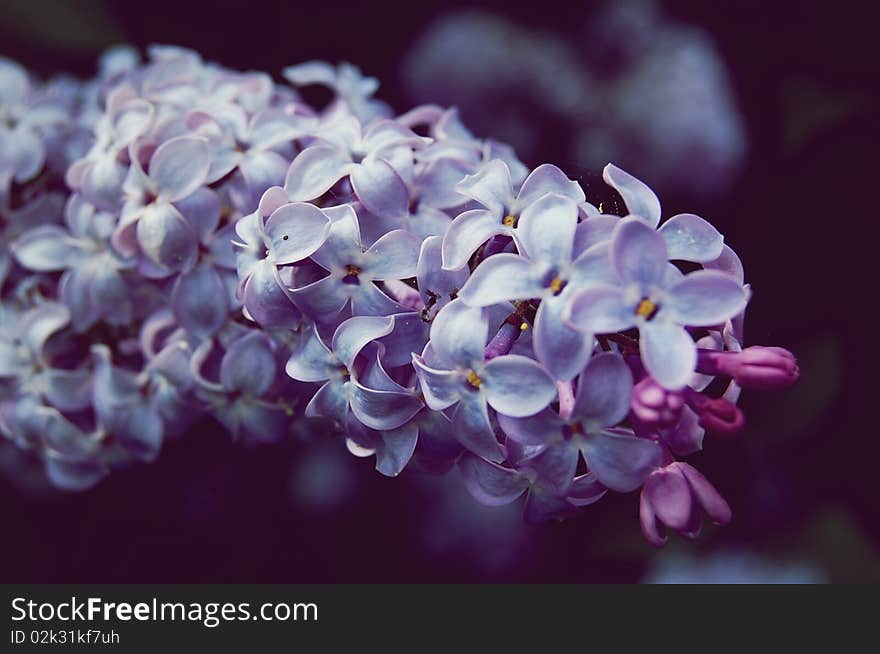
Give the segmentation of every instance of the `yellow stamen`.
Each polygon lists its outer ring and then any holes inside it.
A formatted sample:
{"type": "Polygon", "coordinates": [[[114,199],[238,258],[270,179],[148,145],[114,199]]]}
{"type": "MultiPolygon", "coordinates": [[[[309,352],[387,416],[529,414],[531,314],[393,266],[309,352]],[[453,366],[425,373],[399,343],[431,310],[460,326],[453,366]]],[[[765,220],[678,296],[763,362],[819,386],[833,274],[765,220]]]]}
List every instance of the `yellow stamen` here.
{"type": "Polygon", "coordinates": [[[636,307],[635,313],[649,320],[654,315],[657,310],[657,306],[654,302],[647,298],[643,298],[636,307]]]}
{"type": "Polygon", "coordinates": [[[356,276],[362,272],[362,271],[358,266],[352,265],[346,265],[346,275],[356,276]]]}
{"type": "Polygon", "coordinates": [[[479,388],[482,382],[481,378],[472,370],[467,374],[467,381],[471,386],[475,388],[479,388]]]}
{"type": "Polygon", "coordinates": [[[600,202],[598,206],[598,209],[599,213],[603,213],[603,202],[600,202]]]}
{"type": "Polygon", "coordinates": [[[554,277],[549,286],[550,290],[555,294],[558,294],[562,289],[564,285],[564,281],[558,277],[554,277]]]}
{"type": "Polygon", "coordinates": [[[523,331],[527,330],[529,326],[530,325],[526,322],[522,322],[520,325],[520,330],[523,331]]]}
{"type": "Polygon", "coordinates": [[[503,224],[508,227],[513,227],[517,224],[517,219],[515,216],[508,214],[503,219],[503,224]]]}
{"type": "Polygon", "coordinates": [[[584,429],[580,422],[576,422],[572,424],[571,423],[570,427],[572,434],[579,435],[584,435],[585,433],[584,429]]]}
{"type": "Polygon", "coordinates": [[[341,366],[341,372],[344,378],[349,378],[351,374],[349,369],[345,366],[341,366]]]}

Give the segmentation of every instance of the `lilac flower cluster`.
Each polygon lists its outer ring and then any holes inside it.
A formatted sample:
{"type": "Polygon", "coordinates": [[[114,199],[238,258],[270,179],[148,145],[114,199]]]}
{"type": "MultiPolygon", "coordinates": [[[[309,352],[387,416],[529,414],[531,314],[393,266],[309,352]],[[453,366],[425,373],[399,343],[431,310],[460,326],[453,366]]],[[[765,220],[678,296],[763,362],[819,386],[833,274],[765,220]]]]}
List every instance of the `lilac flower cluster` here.
{"type": "Polygon", "coordinates": [[[313,62],[285,69],[286,86],[263,74],[228,71],[178,47],[153,47],[145,64],[124,49],[105,56],[100,77],[56,98],[9,61],[0,67],[0,196],[6,254],[0,330],[0,428],[8,439],[41,455],[51,480],[63,488],[86,488],[127,461],[155,459],[165,439],[181,432],[199,415],[211,415],[236,437],[257,441],[282,439],[295,416],[322,417],[338,424],[353,455],[374,457],[378,472],[393,477],[409,465],[437,473],[459,466],[470,494],[488,505],[506,504],[525,494],[527,520],[563,517],[611,492],[641,490],[641,525],[651,543],[665,543],[665,527],[693,537],[699,531],[701,509],[715,522],[728,522],[731,510],[708,481],[680,458],[700,449],[705,431],[733,433],[744,425],[735,403],[741,387],[783,388],[799,376],[793,355],[780,348],[743,347],[743,315],[749,295],[739,260],[712,225],[692,213],[661,220],[660,201],[644,183],[610,164],[603,179],[620,194],[629,215],[606,215],[589,202],[579,184],[550,163],[530,170],[502,143],[474,138],[452,110],[425,104],[397,117],[373,95],[378,84],[351,66],[313,62]],[[334,99],[321,111],[307,105],[298,89],[314,83],[331,89],[334,99]],[[45,101],[57,111],[57,122],[34,118],[45,101]],[[51,153],[67,142],[67,158],[51,153]]]}

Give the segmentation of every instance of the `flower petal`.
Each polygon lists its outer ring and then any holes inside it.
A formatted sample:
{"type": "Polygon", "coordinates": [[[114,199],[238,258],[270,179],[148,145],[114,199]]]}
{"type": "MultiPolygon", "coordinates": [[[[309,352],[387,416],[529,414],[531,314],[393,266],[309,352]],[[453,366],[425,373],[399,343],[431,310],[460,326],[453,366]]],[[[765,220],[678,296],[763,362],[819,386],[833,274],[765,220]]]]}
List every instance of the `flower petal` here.
{"type": "Polygon", "coordinates": [[[625,302],[623,290],[616,286],[605,284],[596,284],[576,294],[573,298],[567,310],[563,315],[565,323],[579,331],[591,334],[600,334],[611,333],[627,329],[635,325],[635,315],[632,306],[625,302]]]}
{"type": "Polygon", "coordinates": [[[350,401],[352,411],[359,421],[369,428],[379,430],[389,430],[398,428],[412,419],[423,408],[423,403],[413,394],[390,391],[374,390],[366,387],[354,381],[352,384],[350,401]]]}
{"type": "Polygon", "coordinates": [[[523,418],[514,418],[498,413],[498,422],[505,434],[510,438],[523,445],[545,445],[561,436],[561,431],[564,423],[560,417],[550,409],[546,409],[534,415],[523,418]]]}
{"type": "Polygon", "coordinates": [[[633,384],[633,378],[629,368],[621,356],[617,354],[607,352],[596,355],[590,360],[579,379],[575,403],[572,415],[603,427],[609,427],[621,421],[628,414],[633,384]]]}
{"type": "Polygon", "coordinates": [[[258,331],[252,331],[234,342],[227,350],[221,362],[220,373],[220,380],[226,391],[239,391],[258,397],[262,395],[274,384],[277,366],[273,343],[267,335],[258,331]]]}
{"type": "Polygon", "coordinates": [[[563,322],[563,315],[568,303],[567,297],[563,295],[543,298],[538,308],[535,319],[532,340],[536,357],[544,366],[554,379],[569,381],[581,372],[589,359],[594,343],[594,338],[592,334],[574,330],[563,322]]]}
{"type": "Polygon", "coordinates": [[[325,193],[338,181],[348,173],[348,168],[351,164],[351,160],[335,147],[322,145],[315,145],[307,148],[298,154],[291,164],[285,178],[284,189],[292,201],[306,201],[316,199],[325,193]]]}
{"type": "Polygon", "coordinates": [[[488,334],[488,320],[484,311],[479,308],[470,307],[460,300],[455,300],[444,307],[435,317],[430,330],[431,345],[440,357],[463,368],[470,368],[478,362],[482,362],[488,334]]]}
{"type": "Polygon", "coordinates": [[[312,326],[307,332],[299,347],[292,353],[286,365],[286,372],[291,378],[305,382],[317,382],[329,379],[333,371],[339,366],[334,360],[331,352],[320,338],[316,328],[312,326]]]}
{"type": "Polygon", "coordinates": [[[671,390],[683,388],[689,381],[695,369],[697,357],[696,346],[688,332],[676,324],[653,321],[645,324],[640,329],[640,340],[642,360],[648,372],[664,387],[671,390]]]}
{"type": "Polygon", "coordinates": [[[204,184],[211,164],[210,153],[206,139],[186,136],[180,136],[168,140],[158,147],[151,157],[149,165],[149,175],[156,185],[157,191],[164,200],[171,202],[184,199],[204,184]]]}
{"type": "Polygon", "coordinates": [[[386,430],[381,433],[382,445],[377,452],[376,459],[376,470],[382,474],[391,477],[395,477],[406,467],[413,455],[419,438],[419,431],[416,424],[408,424],[394,429],[386,430]]]}
{"type": "Polygon", "coordinates": [[[715,260],[721,255],[723,246],[723,236],[708,222],[702,218],[693,214],[678,214],[669,219],[660,227],[659,232],[666,242],[667,246],[669,259],[676,259],[697,262],[707,262],[715,260]]]}
{"type": "Polygon", "coordinates": [[[722,272],[713,270],[701,270],[686,275],[679,281],[668,289],[668,298],[663,308],[674,313],[674,320],[679,323],[694,326],[702,326],[719,324],[737,315],[745,308],[748,298],[744,289],[734,278],[722,272]]]}
{"type": "Polygon", "coordinates": [[[452,432],[456,439],[468,450],[490,461],[499,462],[504,460],[505,454],[495,435],[489,416],[486,401],[480,392],[476,391],[462,393],[453,417],[452,432]]]}
{"type": "Polygon", "coordinates": [[[296,202],[283,205],[273,211],[265,224],[265,231],[269,242],[270,252],[276,265],[283,265],[302,260],[310,256],[324,244],[330,232],[330,218],[320,209],[311,204],[302,202],[296,202]]]}
{"type": "Polygon", "coordinates": [[[458,297],[469,306],[484,307],[506,301],[523,300],[539,297],[543,294],[545,287],[535,265],[523,256],[510,253],[499,253],[488,258],[478,265],[460,291],[458,297]]]}
{"type": "Polygon", "coordinates": [[[556,166],[551,164],[542,164],[535,168],[524,181],[517,197],[517,203],[520,207],[525,208],[545,195],[550,193],[570,198],[575,204],[584,202],[586,198],[582,189],[577,181],[570,180],[564,172],[556,166]]]}
{"type": "Polygon", "coordinates": [[[464,178],[456,187],[456,191],[475,200],[484,206],[494,215],[499,216],[513,204],[513,188],[509,169],[506,163],[497,158],[488,162],[477,172],[464,178]]]}
{"type": "Polygon", "coordinates": [[[171,305],[178,323],[193,334],[203,337],[215,332],[226,322],[230,309],[226,296],[226,291],[223,283],[213,266],[203,264],[179,275],[171,292],[171,305]]]}
{"type": "Polygon", "coordinates": [[[175,271],[185,270],[191,267],[197,255],[198,240],[195,232],[176,208],[169,204],[150,205],[137,222],[136,231],[138,243],[146,256],[157,265],[175,271]]]}
{"type": "Polygon", "coordinates": [[[578,219],[578,209],[574,201],[567,197],[555,194],[548,194],[530,204],[521,214],[514,233],[517,240],[524,248],[522,254],[530,259],[545,262],[557,266],[566,264],[572,260],[574,237],[578,219]]]}
{"type": "Polygon", "coordinates": [[[358,165],[352,167],[350,178],[353,189],[358,198],[371,213],[383,217],[389,218],[404,217],[408,212],[409,192],[405,182],[393,167],[386,160],[375,157],[368,156],[358,165]]]}
{"type": "Polygon", "coordinates": [[[363,269],[372,279],[381,280],[398,280],[415,277],[417,269],[421,240],[405,230],[394,230],[387,233],[377,240],[365,253],[363,269]]]}
{"type": "Polygon", "coordinates": [[[637,489],[653,471],[662,464],[662,450],[656,442],[633,436],[604,432],[582,438],[581,449],[588,466],[602,484],[613,490],[620,492],[627,492],[637,489]]]}
{"type": "Polygon", "coordinates": [[[367,344],[383,336],[390,334],[394,326],[394,318],[382,316],[356,316],[346,320],[335,330],[332,340],[331,349],[341,363],[351,370],[353,369],[356,356],[367,344]]]}
{"type": "Polygon", "coordinates": [[[509,228],[505,227],[496,215],[488,210],[476,209],[461,213],[451,222],[443,239],[441,252],[444,269],[457,270],[464,267],[476,250],[492,236],[509,232],[509,228]]]}
{"type": "Polygon", "coordinates": [[[28,230],[9,245],[10,250],[20,264],[27,269],[38,272],[44,272],[64,270],[74,265],[83,258],[83,253],[79,247],[79,243],[64,228],[54,225],[41,225],[28,230]]]}
{"type": "Polygon", "coordinates": [[[656,195],[646,184],[619,168],[610,163],[603,169],[603,180],[620,193],[630,214],[641,217],[652,227],[656,228],[660,221],[661,215],[660,203],[656,195]]]}
{"type": "Polygon", "coordinates": [[[489,403],[497,412],[513,417],[523,417],[536,414],[547,406],[556,396],[556,387],[554,381],[538,362],[521,355],[503,355],[492,359],[485,364],[481,388],[485,393],[489,403]]]}
{"type": "Polygon", "coordinates": [[[668,259],[665,241],[659,233],[643,221],[632,217],[620,221],[613,232],[610,253],[612,265],[623,283],[633,283],[645,286],[661,284],[667,268],[668,259]]]}
{"type": "Polygon", "coordinates": [[[500,506],[512,503],[525,492],[529,485],[529,481],[515,470],[492,463],[472,454],[464,454],[460,460],[459,465],[465,485],[469,493],[480,503],[489,506],[500,506]]]}

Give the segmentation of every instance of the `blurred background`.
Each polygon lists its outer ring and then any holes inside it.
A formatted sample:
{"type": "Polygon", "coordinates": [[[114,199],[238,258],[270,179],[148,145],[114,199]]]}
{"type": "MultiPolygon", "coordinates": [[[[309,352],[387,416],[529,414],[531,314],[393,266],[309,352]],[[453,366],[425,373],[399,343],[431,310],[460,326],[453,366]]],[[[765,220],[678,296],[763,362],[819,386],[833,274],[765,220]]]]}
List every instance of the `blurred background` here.
{"type": "Polygon", "coordinates": [[[105,1],[2,0],[0,52],[40,75],[93,76],[98,55],[114,43],[187,45],[225,66],[278,73],[287,65],[311,59],[350,61],[381,80],[379,96],[400,112],[421,101],[456,105],[474,132],[511,142],[529,166],[551,161],[578,178],[595,204],[607,193],[599,173],[610,160],[650,183],[662,198],[665,216],[690,210],[712,221],[742,258],[754,292],[746,324],[747,343],[786,346],[800,358],[802,377],[797,387],[779,394],[743,393],[747,430],[734,440],[707,439],[703,452],[689,459],[716,484],[734,510],[734,523],[725,529],[708,528],[696,544],[671,538],[665,550],[655,550],[640,537],[637,494],[609,496],[564,524],[524,525],[518,505],[489,510],[470,499],[455,472],[440,478],[407,473],[392,481],[374,472],[371,461],[352,458],[330,431],[302,428],[284,445],[247,447],[233,443],[209,421],[165,446],[160,462],[119,472],[85,494],[51,491],[32,462],[10,446],[0,447],[0,580],[7,582],[438,582],[475,581],[632,582],[880,582],[880,505],[875,478],[880,461],[875,368],[877,335],[876,204],[880,79],[874,22],[853,3],[646,1],[539,3],[421,1],[406,8],[371,4],[218,1],[202,5],[160,0],[137,4],[105,1]]]}

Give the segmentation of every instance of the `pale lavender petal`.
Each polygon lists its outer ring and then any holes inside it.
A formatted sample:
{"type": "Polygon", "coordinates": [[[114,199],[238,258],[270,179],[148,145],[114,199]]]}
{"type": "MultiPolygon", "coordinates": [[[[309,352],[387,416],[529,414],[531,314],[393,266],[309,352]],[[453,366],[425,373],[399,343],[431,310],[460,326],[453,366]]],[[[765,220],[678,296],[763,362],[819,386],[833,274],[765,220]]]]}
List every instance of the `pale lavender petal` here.
{"type": "Polygon", "coordinates": [[[737,254],[728,246],[724,243],[721,253],[718,258],[710,262],[706,262],[703,264],[706,269],[718,270],[726,273],[733,277],[741,286],[744,282],[744,268],[737,254]]]}
{"type": "Polygon", "coordinates": [[[44,302],[28,312],[22,322],[21,337],[32,353],[39,356],[47,339],[53,334],[59,331],[68,325],[70,318],[69,310],[62,304],[55,302],[44,302]]]}
{"type": "Polygon", "coordinates": [[[305,415],[309,417],[322,416],[337,420],[343,424],[347,422],[349,412],[348,389],[348,383],[334,382],[330,381],[317,390],[305,409],[305,415]]]}
{"type": "Polygon", "coordinates": [[[694,272],[685,276],[668,290],[668,298],[662,309],[672,312],[677,323],[693,326],[702,326],[719,324],[737,315],[745,308],[748,298],[743,288],[736,280],[725,273],[713,270],[703,270],[694,272]]]}
{"type": "Polygon", "coordinates": [[[311,204],[302,202],[295,202],[283,205],[272,212],[265,224],[265,231],[269,241],[270,251],[277,265],[289,264],[309,257],[327,240],[330,230],[330,219],[323,211],[311,204]]]}
{"type": "Polygon", "coordinates": [[[353,315],[362,316],[383,316],[410,311],[410,309],[396,302],[382,291],[374,284],[364,280],[355,286],[346,285],[351,291],[351,306],[353,315]]]}
{"type": "Polygon", "coordinates": [[[697,356],[696,346],[689,333],[677,324],[653,321],[644,324],[640,329],[640,342],[642,359],[648,372],[664,387],[671,390],[683,388],[689,381],[695,369],[697,356]]]}
{"type": "Polygon", "coordinates": [[[643,221],[635,218],[626,218],[618,223],[613,233],[610,252],[612,264],[623,283],[635,283],[644,286],[660,284],[666,271],[668,259],[665,242],[658,232],[643,221]]]}
{"type": "Polygon", "coordinates": [[[484,165],[477,173],[468,176],[457,185],[456,189],[459,193],[475,200],[484,206],[497,217],[501,216],[513,203],[513,189],[509,167],[499,159],[493,159],[484,165]]]}
{"type": "Polygon", "coordinates": [[[588,473],[575,477],[567,493],[567,500],[576,506],[587,506],[594,503],[600,499],[606,494],[607,490],[605,486],[601,484],[593,473],[588,473]]]}
{"type": "Polygon", "coordinates": [[[633,436],[605,433],[587,436],[581,441],[581,449],[588,466],[602,484],[613,490],[620,492],[628,492],[639,488],[651,472],[662,464],[662,450],[656,442],[633,436]]]}
{"type": "Polygon", "coordinates": [[[660,227],[659,232],[666,242],[667,246],[669,259],[677,259],[695,262],[707,262],[715,260],[721,255],[723,246],[723,236],[708,222],[702,218],[693,214],[678,214],[669,219],[660,227]]]}
{"type": "Polygon", "coordinates": [[[576,471],[579,458],[579,450],[570,443],[559,443],[546,448],[540,454],[520,465],[530,467],[536,472],[538,477],[537,486],[550,490],[552,494],[562,496],[566,494],[573,481],[576,471]]]}
{"type": "Polygon", "coordinates": [[[197,137],[181,136],[170,139],[158,147],[150,159],[149,175],[155,183],[159,195],[168,202],[174,202],[187,197],[204,184],[211,164],[209,147],[206,140],[197,137]]]}
{"type": "Polygon", "coordinates": [[[197,255],[198,238],[195,232],[179,211],[169,204],[151,205],[138,220],[136,228],[137,240],[144,254],[152,261],[158,265],[171,270],[185,270],[191,267],[197,255]]]}
{"type": "Polygon", "coordinates": [[[347,174],[352,161],[336,148],[331,146],[317,145],[306,148],[292,162],[287,172],[284,184],[284,189],[292,201],[303,201],[312,200],[321,196],[327,191],[338,181],[347,174]]]}
{"type": "Polygon", "coordinates": [[[544,282],[535,266],[525,257],[510,253],[501,253],[490,257],[478,265],[460,291],[458,297],[469,306],[484,307],[506,301],[523,300],[540,297],[546,289],[544,282]]]}
{"type": "Polygon", "coordinates": [[[406,467],[413,455],[419,438],[419,430],[416,424],[407,424],[397,428],[383,431],[381,435],[382,447],[377,451],[376,460],[376,470],[382,474],[391,477],[395,477],[406,467]]]}
{"type": "Polygon", "coordinates": [[[43,272],[63,270],[75,265],[84,255],[77,240],[71,237],[67,230],[55,225],[42,225],[28,230],[9,245],[11,252],[22,266],[32,271],[43,272]]]}
{"type": "Polygon", "coordinates": [[[358,218],[353,207],[348,204],[322,210],[331,220],[329,231],[324,245],[312,254],[311,258],[321,266],[328,270],[338,269],[353,263],[352,258],[361,254],[362,250],[361,237],[358,218]]]}
{"type": "Polygon", "coordinates": [[[411,312],[407,313],[398,313],[394,315],[394,332],[378,340],[386,348],[382,358],[385,364],[391,367],[407,365],[411,363],[412,352],[422,352],[429,339],[430,325],[424,321],[420,313],[411,312]]]}
{"type": "Polygon", "coordinates": [[[262,395],[274,384],[277,366],[273,343],[267,335],[256,330],[236,340],[228,349],[221,360],[220,380],[226,391],[238,391],[250,394],[256,398],[262,395]]]}
{"type": "Polygon", "coordinates": [[[91,373],[86,369],[74,370],[50,369],[44,373],[45,391],[46,398],[51,405],[62,411],[79,411],[91,407],[92,387],[91,373]]]}
{"type": "Polygon", "coordinates": [[[547,406],[556,396],[556,387],[554,381],[538,362],[521,355],[503,355],[486,362],[482,382],[481,389],[485,392],[488,403],[499,413],[513,417],[524,417],[536,414],[547,406]]]}
{"type": "Polygon", "coordinates": [[[536,313],[532,338],[535,355],[554,379],[569,381],[581,372],[589,359],[594,345],[594,338],[592,334],[574,330],[563,322],[563,315],[568,303],[565,295],[545,297],[541,302],[536,313]]]}
{"type": "Polygon", "coordinates": [[[238,165],[240,170],[252,192],[260,192],[264,189],[284,183],[288,166],[288,160],[276,152],[270,150],[262,151],[252,151],[245,155],[238,165]]]}
{"type": "Polygon", "coordinates": [[[475,390],[464,393],[456,407],[452,422],[452,434],[466,449],[490,461],[499,462],[504,460],[505,454],[495,435],[489,416],[487,404],[481,393],[475,390]]]}
{"type": "Polygon", "coordinates": [[[560,437],[564,422],[558,415],[549,409],[547,409],[532,416],[521,418],[515,418],[502,414],[498,414],[498,422],[505,434],[510,438],[523,445],[532,445],[536,446],[545,445],[560,437]]]}
{"type": "Polygon", "coordinates": [[[460,460],[459,465],[465,485],[470,494],[479,502],[488,506],[500,506],[512,503],[527,490],[529,483],[527,479],[515,470],[498,465],[471,454],[464,454],[460,460]]]}
{"type": "Polygon", "coordinates": [[[421,241],[409,232],[402,230],[393,230],[378,239],[367,251],[364,255],[363,270],[372,278],[378,280],[395,279],[400,280],[416,276],[421,241]]]}
{"type": "Polygon", "coordinates": [[[565,313],[565,322],[575,329],[590,334],[600,334],[611,333],[627,329],[635,325],[635,315],[633,307],[625,301],[623,290],[618,287],[605,284],[597,284],[577,293],[571,301],[570,305],[565,313]]]}
{"type": "Polygon", "coordinates": [[[469,272],[467,268],[462,268],[450,271],[442,268],[441,248],[443,239],[439,236],[432,236],[424,240],[422,244],[417,267],[417,278],[419,291],[422,299],[426,305],[431,302],[433,306],[440,305],[437,310],[458,293],[468,278],[469,272]]]}
{"type": "Polygon", "coordinates": [[[366,387],[356,382],[352,382],[350,402],[352,411],[359,421],[371,429],[382,430],[396,429],[411,420],[424,406],[417,396],[409,393],[375,390],[366,387]]]}
{"type": "Polygon", "coordinates": [[[209,188],[199,188],[187,197],[173,204],[180,212],[194,230],[200,242],[207,243],[216,230],[219,223],[221,212],[221,203],[218,194],[209,188]]]}
{"type": "Polygon", "coordinates": [[[609,241],[615,227],[620,220],[620,218],[616,216],[604,214],[599,214],[588,218],[578,223],[574,238],[574,252],[576,255],[599,243],[609,241]]]}
{"type": "Polygon", "coordinates": [[[614,285],[618,283],[619,279],[611,263],[610,256],[610,241],[603,241],[592,246],[579,254],[572,263],[568,273],[569,285],[575,288],[579,288],[598,283],[610,284],[614,285]]]}
{"type": "Polygon", "coordinates": [[[584,202],[586,198],[582,189],[577,181],[570,180],[561,169],[551,164],[542,164],[532,171],[523,183],[517,198],[517,204],[522,207],[526,207],[548,193],[552,193],[570,198],[575,204],[584,202]]]}
{"type": "Polygon", "coordinates": [[[344,309],[350,298],[349,293],[339,279],[329,276],[299,288],[291,288],[289,292],[294,302],[303,312],[311,317],[325,319],[337,315],[344,309]]]}
{"type": "Polygon", "coordinates": [[[633,176],[612,164],[608,164],[603,171],[603,180],[620,193],[630,214],[638,216],[645,220],[652,227],[656,228],[660,221],[661,215],[661,208],[658,198],[648,186],[633,176]]]}
{"type": "Polygon", "coordinates": [[[629,368],[620,355],[608,352],[599,354],[593,357],[579,378],[575,404],[572,415],[600,427],[609,427],[621,421],[628,414],[633,384],[633,378],[629,368]]]}
{"type": "Polygon", "coordinates": [[[409,192],[405,182],[393,167],[383,159],[372,157],[366,157],[360,164],[352,167],[350,178],[353,189],[358,198],[370,212],[379,216],[391,218],[406,216],[408,211],[409,192]]]}
{"type": "Polygon", "coordinates": [[[566,264],[572,260],[574,237],[578,219],[577,205],[569,198],[554,194],[548,194],[530,204],[521,214],[515,232],[517,240],[524,248],[522,254],[531,259],[559,266],[566,264]]]}
{"type": "Polygon", "coordinates": [[[181,273],[175,282],[170,299],[174,315],[181,326],[197,336],[206,336],[213,333],[226,322],[230,310],[224,285],[213,266],[207,265],[199,265],[189,271],[181,273]]]}
{"type": "Polygon", "coordinates": [[[483,309],[471,307],[460,300],[455,300],[444,307],[435,317],[430,332],[432,346],[441,357],[464,368],[471,368],[475,363],[483,361],[488,332],[488,320],[483,309]]]}
{"type": "Polygon", "coordinates": [[[349,369],[353,368],[356,356],[368,343],[388,334],[394,329],[394,317],[374,316],[356,316],[346,320],[335,330],[332,340],[331,348],[341,363],[349,369]]]}
{"type": "Polygon", "coordinates": [[[286,372],[293,379],[306,382],[317,382],[329,379],[334,371],[338,369],[339,364],[334,360],[331,352],[323,342],[314,327],[308,329],[306,334],[300,345],[291,355],[286,365],[286,372]]]}
{"type": "Polygon", "coordinates": [[[413,365],[417,373],[426,404],[434,411],[440,411],[447,408],[458,401],[465,383],[461,374],[455,371],[439,370],[428,366],[420,355],[412,354],[413,365]]]}
{"type": "Polygon", "coordinates": [[[495,214],[488,210],[476,209],[461,213],[451,222],[443,239],[442,248],[442,260],[444,269],[457,270],[464,267],[475,251],[484,243],[493,236],[511,231],[499,219],[495,214]]]}
{"type": "Polygon", "coordinates": [[[263,260],[253,267],[250,274],[245,283],[242,294],[242,301],[250,317],[256,322],[265,328],[279,327],[294,328],[300,320],[301,315],[297,307],[282,287],[276,267],[269,261],[263,260]]]}

